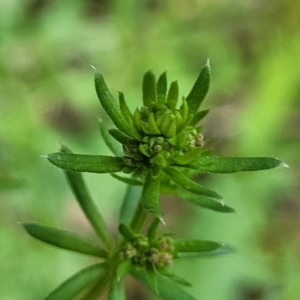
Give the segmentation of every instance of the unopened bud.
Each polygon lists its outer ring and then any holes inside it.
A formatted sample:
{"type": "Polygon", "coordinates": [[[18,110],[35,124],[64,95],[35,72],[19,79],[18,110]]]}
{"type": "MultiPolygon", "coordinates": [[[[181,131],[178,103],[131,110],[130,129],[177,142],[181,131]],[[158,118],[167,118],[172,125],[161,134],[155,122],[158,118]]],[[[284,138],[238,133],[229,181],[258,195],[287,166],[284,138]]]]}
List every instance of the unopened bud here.
{"type": "Polygon", "coordinates": [[[156,254],[152,254],[149,259],[151,262],[155,264],[158,263],[159,259],[158,255],[156,254]]]}
{"type": "Polygon", "coordinates": [[[160,145],[156,145],[153,147],[153,151],[155,152],[159,152],[164,149],[163,148],[161,145],[160,145]]]}
{"type": "Polygon", "coordinates": [[[156,140],[156,144],[160,144],[159,145],[163,144],[164,140],[164,138],[162,137],[157,137],[156,140]]]}

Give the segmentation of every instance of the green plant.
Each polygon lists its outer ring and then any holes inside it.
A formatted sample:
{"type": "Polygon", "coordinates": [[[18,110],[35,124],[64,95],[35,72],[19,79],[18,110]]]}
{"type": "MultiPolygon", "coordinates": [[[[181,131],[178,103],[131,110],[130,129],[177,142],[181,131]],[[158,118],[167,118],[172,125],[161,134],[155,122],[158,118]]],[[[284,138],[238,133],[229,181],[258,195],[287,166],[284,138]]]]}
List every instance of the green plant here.
{"type": "Polygon", "coordinates": [[[102,106],[117,128],[107,130],[101,123],[100,129],[102,137],[115,156],[86,155],[74,154],[66,147],[62,146],[61,151],[45,156],[50,162],[63,170],[80,206],[93,227],[101,243],[88,241],[72,233],[32,223],[23,224],[28,233],[34,237],[47,243],[66,249],[98,257],[100,262],[80,271],[60,285],[45,298],[49,300],[85,299],[94,299],[108,290],[108,299],[125,299],[123,278],[129,273],[163,299],[196,299],[179,286],[192,285],[172,271],[172,265],[175,260],[190,257],[212,256],[227,253],[233,250],[227,244],[212,241],[176,239],[170,234],[157,235],[158,228],[161,223],[165,224],[160,207],[160,194],[174,195],[184,200],[198,206],[225,213],[234,212],[234,209],[224,204],[222,197],[217,193],[201,185],[192,179],[196,175],[202,173],[227,173],[268,169],[287,166],[279,160],[268,157],[231,157],[211,156],[211,150],[204,149],[206,141],[198,124],[207,114],[209,110],[199,110],[209,88],[210,78],[210,69],[208,61],[202,68],[199,76],[187,97],[183,97],[178,106],[179,90],[177,82],[172,82],[168,90],[166,71],[157,80],[151,70],[144,75],[142,88],[143,92],[143,106],[132,113],[126,104],[123,93],[119,93],[119,104],[111,95],[101,74],[95,69],[95,85],[97,94],[102,106]],[[120,234],[115,240],[110,234],[84,183],[81,172],[108,173],[128,185],[128,192],[120,208],[119,229],[120,234]],[[134,198],[128,196],[135,185],[141,186],[141,195],[134,198]],[[145,229],[146,219],[151,219],[150,225],[145,229]],[[124,172],[128,176],[119,176],[117,172],[124,172]]]}

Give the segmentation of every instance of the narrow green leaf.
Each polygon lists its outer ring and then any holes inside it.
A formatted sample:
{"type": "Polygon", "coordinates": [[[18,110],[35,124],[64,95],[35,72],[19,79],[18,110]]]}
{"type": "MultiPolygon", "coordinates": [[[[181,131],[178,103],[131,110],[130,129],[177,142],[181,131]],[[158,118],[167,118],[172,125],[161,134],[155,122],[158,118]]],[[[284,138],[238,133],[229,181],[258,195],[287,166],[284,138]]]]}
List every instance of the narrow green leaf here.
{"type": "Polygon", "coordinates": [[[105,251],[98,246],[73,233],[66,231],[44,226],[34,223],[24,223],[22,224],[28,233],[32,236],[46,243],[65,249],[85,254],[101,257],[106,257],[107,255],[106,251],[105,251]]]}
{"type": "Polygon", "coordinates": [[[117,103],[107,87],[107,86],[102,75],[98,70],[93,67],[95,76],[94,80],[95,82],[95,86],[97,94],[102,106],[108,115],[119,130],[125,133],[130,136],[133,136],[133,134],[130,128],[130,127],[124,118],[117,103]]]}
{"type": "Polygon", "coordinates": [[[176,81],[172,82],[167,96],[167,99],[166,103],[167,105],[170,109],[174,109],[176,106],[178,100],[179,92],[179,88],[178,83],[179,82],[176,81]]]}
{"type": "Polygon", "coordinates": [[[158,103],[162,104],[164,103],[166,99],[167,87],[167,71],[163,72],[165,73],[162,73],[157,82],[157,93],[158,103]]]}
{"type": "Polygon", "coordinates": [[[176,258],[180,259],[185,258],[190,258],[199,257],[197,258],[205,257],[209,257],[223,255],[228,254],[234,252],[234,249],[230,246],[224,243],[222,243],[221,246],[214,250],[203,251],[191,252],[181,252],[177,253],[174,259],[176,258]]]}
{"type": "Polygon", "coordinates": [[[116,278],[119,282],[120,281],[129,273],[130,273],[131,267],[131,261],[130,259],[127,259],[122,262],[122,264],[121,262],[117,268],[116,274],[116,278]]]}
{"type": "Polygon", "coordinates": [[[168,167],[163,169],[166,174],[176,183],[181,187],[186,190],[190,192],[212,198],[221,200],[222,198],[219,194],[213,191],[208,189],[201,185],[195,182],[187,177],[182,173],[171,167],[168,167]]]}
{"type": "Polygon", "coordinates": [[[144,184],[141,198],[142,204],[143,207],[145,211],[152,214],[163,222],[162,213],[161,215],[159,198],[160,194],[160,179],[158,178],[154,178],[152,172],[148,171],[144,184]]]}
{"type": "Polygon", "coordinates": [[[122,202],[119,214],[119,223],[123,223],[124,224],[129,225],[132,219],[138,205],[140,197],[142,191],[142,187],[140,186],[128,186],[122,202]]]}
{"type": "Polygon", "coordinates": [[[94,283],[85,288],[82,293],[78,294],[78,296],[73,299],[75,300],[99,300],[99,297],[104,296],[102,295],[106,294],[106,289],[109,284],[110,286],[110,280],[109,276],[104,276],[106,277],[101,278],[101,281],[94,281],[94,283]]]}
{"type": "Polygon", "coordinates": [[[208,114],[210,110],[208,109],[206,110],[204,110],[196,112],[193,116],[192,120],[191,120],[189,125],[191,126],[195,126],[208,114]]]}
{"type": "Polygon", "coordinates": [[[50,294],[43,299],[46,300],[71,300],[83,290],[83,289],[92,284],[96,281],[100,281],[103,277],[107,275],[108,270],[106,264],[103,263],[90,266],[81,270],[65,281],[54,290],[50,294]]]}
{"type": "Polygon", "coordinates": [[[141,181],[133,178],[129,178],[117,175],[118,174],[111,174],[111,176],[120,181],[127,184],[132,185],[136,185],[140,186],[144,183],[141,181]]]}
{"type": "Polygon", "coordinates": [[[159,126],[159,131],[165,135],[167,134],[165,133],[167,133],[170,126],[171,121],[173,121],[170,117],[170,115],[168,114],[164,114],[164,117],[162,121],[159,125],[158,128],[159,126]]]}
{"type": "Polygon", "coordinates": [[[157,126],[154,116],[153,112],[151,112],[148,117],[148,122],[149,130],[153,136],[154,135],[161,134],[157,126]]]}
{"type": "Polygon", "coordinates": [[[124,283],[123,281],[118,281],[116,277],[114,277],[113,281],[112,281],[110,289],[108,295],[107,299],[110,300],[126,300],[125,290],[124,283]]]}
{"type": "Polygon", "coordinates": [[[134,140],[130,138],[126,135],[120,131],[116,129],[109,129],[109,134],[116,139],[119,143],[123,144],[127,144],[131,141],[135,141],[134,140]]]}
{"type": "MultiPolygon", "coordinates": [[[[183,128],[185,127],[186,123],[187,120],[188,122],[188,123],[192,120],[190,119],[189,118],[189,110],[192,114],[193,113],[193,110],[190,110],[186,99],[184,98],[186,97],[182,97],[182,104],[180,108],[180,113],[181,113],[184,125],[180,126],[183,128]]],[[[192,117],[192,116],[191,114],[191,119],[192,117]]]]}
{"type": "Polygon", "coordinates": [[[130,174],[134,172],[136,169],[135,167],[134,167],[127,166],[123,168],[122,171],[122,172],[126,174],[130,174]]]}
{"type": "Polygon", "coordinates": [[[269,157],[228,157],[208,156],[204,156],[196,159],[189,165],[187,165],[188,168],[195,169],[202,173],[231,173],[243,171],[253,171],[270,169],[278,167],[288,167],[287,165],[278,159],[269,157]]]}
{"type": "Polygon", "coordinates": [[[58,153],[53,153],[45,156],[51,163],[62,169],[69,171],[81,172],[104,173],[111,173],[120,172],[123,168],[127,166],[121,157],[116,157],[96,155],[85,155],[69,153],[65,153],[57,152],[58,153]]]}
{"type": "Polygon", "coordinates": [[[158,296],[159,294],[158,286],[157,282],[157,279],[156,274],[158,273],[154,271],[156,270],[150,265],[145,270],[144,268],[145,272],[148,285],[152,291],[154,291],[158,296]]]}
{"type": "Polygon", "coordinates": [[[112,153],[116,156],[122,157],[124,155],[122,147],[109,133],[108,129],[103,125],[102,121],[100,121],[100,127],[99,125],[100,133],[105,143],[112,153]]]}
{"type": "Polygon", "coordinates": [[[199,75],[192,89],[186,99],[189,107],[190,112],[196,112],[200,106],[204,99],[208,91],[210,83],[210,70],[209,59],[204,66],[203,66],[199,75]]]}
{"type": "Polygon", "coordinates": [[[137,235],[136,235],[135,231],[133,231],[130,227],[125,225],[126,224],[120,224],[118,228],[119,230],[119,231],[126,240],[131,241],[131,242],[135,240],[137,235]]]}
{"type": "MultiPolygon", "coordinates": [[[[161,299],[168,300],[180,299],[181,300],[198,300],[193,296],[191,295],[187,292],[179,285],[173,281],[166,277],[156,272],[157,288],[161,299]]],[[[148,283],[145,273],[141,268],[132,268],[131,272],[133,276],[150,289],[152,289],[151,288],[148,283]]]]}
{"type": "Polygon", "coordinates": [[[181,156],[180,156],[173,158],[173,161],[175,164],[184,165],[191,163],[194,160],[201,154],[202,150],[201,148],[197,147],[187,152],[181,156]]]}
{"type": "Polygon", "coordinates": [[[133,119],[133,115],[130,110],[125,100],[124,94],[121,92],[119,92],[119,103],[121,112],[123,116],[130,125],[130,121],[134,120],[133,119]]]}
{"type": "Polygon", "coordinates": [[[111,238],[108,230],[100,212],[99,211],[96,205],[92,199],[87,189],[82,176],[80,173],[70,171],[66,171],[65,174],[71,188],[75,196],[77,201],[98,236],[109,249],[111,245],[111,238]]]}
{"type": "Polygon", "coordinates": [[[130,110],[125,101],[124,94],[121,92],[119,92],[119,103],[121,112],[129,127],[132,134],[130,135],[141,142],[142,138],[140,134],[134,125],[134,119],[133,115],[130,110]]]}
{"type": "Polygon", "coordinates": [[[176,131],[177,127],[176,120],[171,120],[169,124],[169,126],[166,132],[165,133],[166,137],[170,138],[176,135],[176,131]]]}
{"type": "Polygon", "coordinates": [[[151,72],[153,71],[149,71],[144,75],[143,80],[143,88],[142,86],[143,94],[143,100],[144,106],[148,106],[150,109],[156,101],[157,97],[156,82],[155,75],[151,72]]]}
{"type": "Polygon", "coordinates": [[[142,127],[142,118],[140,110],[137,107],[136,110],[134,112],[133,123],[134,121],[134,126],[139,132],[143,132],[142,127]]]}
{"type": "Polygon", "coordinates": [[[196,239],[198,240],[181,240],[177,239],[179,240],[174,240],[174,245],[176,253],[177,252],[199,252],[216,250],[222,246],[222,243],[217,242],[213,241],[202,240],[196,239]]]}
{"type": "MultiPolygon", "coordinates": [[[[65,175],[79,205],[87,218],[98,236],[103,243],[110,249],[112,243],[110,235],[102,216],[94,202],[91,197],[86,187],[86,186],[81,173],[70,171],[64,171],[65,175]]],[[[70,153],[70,150],[68,148],[63,146],[61,151],[65,153],[70,153]]]]}
{"type": "Polygon", "coordinates": [[[185,201],[189,202],[195,205],[205,208],[220,212],[228,213],[232,213],[236,211],[232,208],[226,205],[222,202],[214,200],[214,199],[201,196],[188,192],[176,187],[168,188],[166,189],[164,186],[164,194],[169,194],[174,195],[180,198],[185,201]]]}
{"type": "Polygon", "coordinates": [[[193,285],[192,284],[183,278],[173,273],[171,269],[169,268],[167,269],[160,269],[158,270],[162,275],[167,277],[176,283],[181,284],[181,285],[189,287],[193,285]]]}

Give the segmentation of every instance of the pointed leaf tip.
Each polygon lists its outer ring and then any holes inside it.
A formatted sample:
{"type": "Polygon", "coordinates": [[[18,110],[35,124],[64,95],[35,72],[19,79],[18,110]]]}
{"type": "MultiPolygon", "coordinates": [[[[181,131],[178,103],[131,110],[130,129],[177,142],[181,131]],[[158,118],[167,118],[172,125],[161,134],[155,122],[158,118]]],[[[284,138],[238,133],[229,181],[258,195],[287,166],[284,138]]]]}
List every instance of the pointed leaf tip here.
{"type": "Polygon", "coordinates": [[[285,164],[287,163],[281,162],[282,163],[278,166],[284,168],[289,168],[289,165],[285,164]]]}
{"type": "Polygon", "coordinates": [[[48,159],[49,157],[49,155],[47,154],[43,155],[40,155],[41,159],[42,158],[48,159]]]}
{"type": "Polygon", "coordinates": [[[94,80],[96,92],[99,100],[103,108],[107,114],[119,130],[127,134],[127,135],[132,136],[132,131],[129,125],[124,118],[120,110],[120,108],[118,104],[110,92],[107,86],[102,74],[95,68],[94,69],[94,80]]]}
{"type": "Polygon", "coordinates": [[[202,67],[199,75],[190,92],[186,99],[189,107],[189,111],[196,112],[202,103],[209,89],[210,83],[210,72],[211,74],[209,60],[207,60],[203,67],[202,67]]]}
{"type": "Polygon", "coordinates": [[[94,72],[98,71],[95,66],[94,67],[91,63],[90,66],[94,71],[94,72]]]}
{"type": "Polygon", "coordinates": [[[208,68],[212,67],[210,65],[210,58],[207,58],[206,64],[205,64],[208,68]]]}
{"type": "Polygon", "coordinates": [[[166,224],[163,218],[162,217],[158,219],[164,224],[162,225],[166,225],[166,224]]]}
{"type": "Polygon", "coordinates": [[[200,195],[219,200],[223,200],[222,196],[215,192],[205,187],[190,179],[182,173],[171,167],[168,167],[164,169],[164,171],[170,178],[172,180],[182,188],[192,193],[200,195]]]}

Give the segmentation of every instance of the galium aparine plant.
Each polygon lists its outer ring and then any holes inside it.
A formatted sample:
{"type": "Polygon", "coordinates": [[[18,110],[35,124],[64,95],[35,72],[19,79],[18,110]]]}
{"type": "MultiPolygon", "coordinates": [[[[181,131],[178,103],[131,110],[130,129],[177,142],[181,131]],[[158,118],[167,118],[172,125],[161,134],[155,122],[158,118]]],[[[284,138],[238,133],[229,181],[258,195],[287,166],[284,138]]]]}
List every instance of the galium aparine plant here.
{"type": "Polygon", "coordinates": [[[23,226],[30,235],[49,244],[65,249],[97,257],[99,262],[83,269],[64,282],[44,298],[46,300],[97,299],[106,292],[108,300],[119,300],[126,299],[124,284],[125,276],[130,275],[139,280],[162,299],[169,300],[177,299],[186,300],[197,299],[180,286],[191,286],[189,282],[173,272],[172,265],[180,258],[212,256],[231,252],[232,248],[224,243],[199,239],[193,240],[175,238],[169,234],[158,234],[158,228],[161,223],[165,224],[163,217],[168,212],[162,212],[160,206],[160,195],[165,194],[174,195],[197,206],[224,213],[231,213],[235,210],[225,204],[221,195],[194,180],[195,175],[203,173],[231,173],[243,171],[254,171],[288,166],[278,159],[269,157],[234,157],[214,156],[206,146],[206,139],[199,124],[209,111],[199,109],[208,91],[210,83],[210,66],[207,60],[187,97],[179,97],[179,89],[177,81],[172,82],[168,87],[166,71],[157,79],[150,70],[144,75],[142,85],[142,105],[133,111],[127,106],[124,95],[120,91],[117,102],[110,92],[101,73],[94,68],[96,92],[103,108],[116,127],[108,130],[100,123],[100,130],[102,138],[115,156],[73,154],[67,147],[62,146],[60,151],[44,156],[50,162],[63,170],[76,199],[98,237],[97,241],[91,242],[73,233],[32,223],[24,223],[23,226]],[[127,191],[120,209],[118,225],[120,235],[116,239],[111,235],[83,180],[81,172],[110,173],[114,178],[127,184],[127,191]],[[146,227],[146,219],[151,219],[150,225],[146,227]]]}

